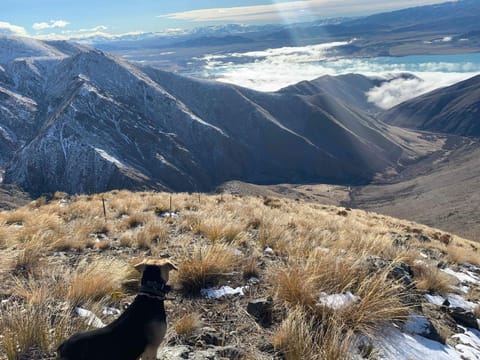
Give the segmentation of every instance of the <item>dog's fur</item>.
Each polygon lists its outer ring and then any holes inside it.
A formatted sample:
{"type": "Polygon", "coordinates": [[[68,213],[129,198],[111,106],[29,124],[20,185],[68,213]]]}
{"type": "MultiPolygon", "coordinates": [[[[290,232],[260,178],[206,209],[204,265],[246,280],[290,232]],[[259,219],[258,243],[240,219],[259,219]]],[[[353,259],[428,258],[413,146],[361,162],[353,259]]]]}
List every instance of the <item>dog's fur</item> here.
{"type": "Polygon", "coordinates": [[[138,271],[143,272],[140,291],[132,303],[121,316],[104,328],[99,329],[74,335],[58,347],[59,360],[137,360],[141,355],[142,360],[152,360],[156,359],[157,350],[165,335],[167,327],[164,305],[165,294],[168,290],[169,271],[178,269],[169,260],[145,260],[134,266],[138,271]]]}

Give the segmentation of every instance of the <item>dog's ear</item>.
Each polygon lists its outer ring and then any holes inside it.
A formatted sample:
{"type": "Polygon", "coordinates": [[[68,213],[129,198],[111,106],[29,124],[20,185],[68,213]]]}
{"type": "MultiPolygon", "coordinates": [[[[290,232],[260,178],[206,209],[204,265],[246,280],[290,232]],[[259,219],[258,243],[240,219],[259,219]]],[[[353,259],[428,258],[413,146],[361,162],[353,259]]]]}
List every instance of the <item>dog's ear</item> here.
{"type": "Polygon", "coordinates": [[[143,260],[143,261],[135,265],[134,266],[135,269],[141,273],[145,270],[146,266],[147,265],[145,260],[143,260]]]}
{"type": "Polygon", "coordinates": [[[174,264],[168,260],[167,260],[165,264],[166,265],[168,266],[169,270],[173,270],[178,271],[178,267],[174,264]]]}

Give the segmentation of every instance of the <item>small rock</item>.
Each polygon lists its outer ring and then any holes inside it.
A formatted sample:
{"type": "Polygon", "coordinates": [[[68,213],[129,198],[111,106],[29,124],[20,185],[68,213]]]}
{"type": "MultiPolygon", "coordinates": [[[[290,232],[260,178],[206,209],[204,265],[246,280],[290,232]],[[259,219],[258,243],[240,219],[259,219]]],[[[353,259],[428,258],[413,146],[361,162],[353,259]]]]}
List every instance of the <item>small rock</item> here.
{"type": "Polygon", "coordinates": [[[245,357],[245,353],[243,350],[236,347],[230,346],[224,346],[226,347],[222,347],[215,349],[216,354],[221,357],[234,360],[237,359],[242,359],[245,357]]]}
{"type": "Polygon", "coordinates": [[[421,234],[415,234],[414,237],[420,242],[431,242],[431,240],[428,236],[421,234]]]}
{"type": "Polygon", "coordinates": [[[221,345],[221,341],[218,332],[214,329],[209,327],[205,327],[200,330],[200,334],[196,337],[198,343],[199,342],[205,345],[211,345],[216,346],[221,345]]]}
{"type": "Polygon", "coordinates": [[[404,263],[399,263],[392,268],[388,275],[388,277],[402,282],[401,283],[407,288],[412,286],[413,284],[413,278],[414,274],[412,270],[408,264],[404,263]]]}
{"type": "Polygon", "coordinates": [[[254,317],[257,322],[266,328],[272,324],[273,314],[273,301],[272,297],[268,297],[254,300],[249,302],[247,306],[247,312],[254,317]]]}
{"type": "Polygon", "coordinates": [[[265,337],[261,337],[256,346],[259,351],[270,354],[274,354],[275,353],[275,349],[273,344],[267,339],[265,337]]]}
{"type": "Polygon", "coordinates": [[[189,346],[181,345],[182,346],[168,347],[162,347],[158,350],[157,354],[157,358],[167,360],[176,360],[189,359],[189,355],[193,350],[193,348],[189,346]]]}
{"type": "Polygon", "coordinates": [[[458,307],[448,308],[448,312],[457,323],[457,324],[478,330],[480,330],[479,325],[475,316],[473,312],[472,312],[458,307]]]}

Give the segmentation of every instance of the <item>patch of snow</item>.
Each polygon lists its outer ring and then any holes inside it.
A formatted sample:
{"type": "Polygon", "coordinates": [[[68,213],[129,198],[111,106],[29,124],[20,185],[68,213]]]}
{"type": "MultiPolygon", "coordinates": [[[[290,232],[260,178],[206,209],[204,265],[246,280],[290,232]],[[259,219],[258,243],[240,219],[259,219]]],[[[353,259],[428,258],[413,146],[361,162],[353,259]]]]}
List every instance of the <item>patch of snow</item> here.
{"type": "Polygon", "coordinates": [[[435,295],[425,294],[424,296],[427,301],[428,302],[436,305],[441,306],[445,300],[445,298],[439,295],[435,295]]]}
{"type": "Polygon", "coordinates": [[[0,92],[1,92],[7,95],[17,102],[24,106],[28,107],[33,111],[37,108],[37,104],[34,100],[30,98],[17,93],[0,86],[0,92]]]}
{"type": "Polygon", "coordinates": [[[453,270],[449,268],[441,269],[444,272],[455,277],[462,282],[467,282],[475,284],[480,284],[480,281],[477,276],[476,276],[472,273],[467,271],[467,273],[463,272],[458,272],[453,270]]]}
{"type": "Polygon", "coordinates": [[[243,286],[245,287],[241,287],[233,288],[229,286],[222,286],[221,288],[217,289],[210,288],[206,289],[201,289],[200,293],[203,297],[211,299],[218,299],[224,296],[231,295],[237,295],[244,296],[244,291],[249,287],[243,286]]]}
{"type": "Polygon", "coordinates": [[[260,279],[259,279],[256,277],[250,277],[252,278],[248,279],[248,283],[252,284],[256,284],[260,283],[260,279]]]}
{"type": "Polygon", "coordinates": [[[238,249],[235,249],[234,251],[234,255],[240,257],[244,255],[242,251],[238,249]]]}
{"type": "Polygon", "coordinates": [[[447,298],[450,303],[451,308],[452,307],[458,307],[462,308],[466,310],[471,310],[478,304],[465,300],[462,296],[454,294],[448,294],[447,298]]]}
{"type": "Polygon", "coordinates": [[[420,255],[424,258],[428,258],[428,255],[422,252],[420,252],[420,255]]]}
{"type": "Polygon", "coordinates": [[[114,164],[119,168],[126,168],[126,167],[121,161],[109,154],[105,151],[101,149],[97,148],[95,148],[95,150],[101,157],[110,162],[114,164]]]}
{"type": "Polygon", "coordinates": [[[462,296],[455,294],[449,294],[445,297],[438,295],[433,295],[425,294],[424,296],[427,301],[431,303],[439,306],[443,304],[446,299],[450,303],[450,307],[458,307],[467,310],[472,310],[478,304],[465,300],[462,296]]]}
{"type": "Polygon", "coordinates": [[[274,253],[273,249],[269,247],[267,247],[264,249],[264,253],[266,254],[270,254],[273,255],[274,253]]]}
{"type": "Polygon", "coordinates": [[[332,309],[340,309],[345,307],[349,305],[360,301],[360,297],[356,296],[349,292],[342,294],[328,294],[321,292],[319,302],[317,305],[322,305],[328,307],[332,309]]]}
{"type": "Polygon", "coordinates": [[[166,218],[168,217],[173,218],[178,218],[179,216],[179,214],[175,212],[170,212],[166,211],[168,212],[163,212],[158,215],[159,217],[166,218]]]}
{"type": "Polygon", "coordinates": [[[105,326],[101,319],[97,317],[94,313],[88,310],[78,307],[76,307],[75,310],[77,314],[81,317],[85,318],[88,320],[88,324],[89,326],[93,326],[97,328],[101,328],[105,326]]]}
{"type": "Polygon", "coordinates": [[[468,328],[464,328],[465,332],[462,334],[457,334],[452,337],[458,339],[461,344],[456,345],[455,347],[462,355],[463,359],[469,360],[480,359],[480,331],[473,329],[468,328]]]}
{"type": "Polygon", "coordinates": [[[405,332],[413,334],[418,334],[420,335],[429,333],[430,323],[428,319],[424,316],[420,314],[416,313],[411,313],[406,323],[404,324],[403,329],[405,332]]]}
{"type": "Polygon", "coordinates": [[[104,316],[105,315],[120,315],[121,313],[122,312],[118,309],[110,307],[104,307],[102,312],[104,316]]]}
{"type": "Polygon", "coordinates": [[[372,340],[374,347],[379,350],[379,359],[389,360],[393,359],[398,360],[425,359],[446,360],[470,360],[479,359],[480,352],[476,353],[476,357],[467,358],[463,358],[461,353],[451,346],[442,344],[438,342],[425,338],[419,335],[410,335],[402,332],[398,329],[393,327],[384,330],[372,340]]]}

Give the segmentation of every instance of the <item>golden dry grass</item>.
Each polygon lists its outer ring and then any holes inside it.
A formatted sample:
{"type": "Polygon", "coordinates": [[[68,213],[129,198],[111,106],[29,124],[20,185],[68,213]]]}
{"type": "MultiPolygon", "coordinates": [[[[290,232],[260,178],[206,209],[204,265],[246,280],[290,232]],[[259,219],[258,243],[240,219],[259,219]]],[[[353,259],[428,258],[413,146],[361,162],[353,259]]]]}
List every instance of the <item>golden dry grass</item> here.
{"type": "Polygon", "coordinates": [[[412,265],[412,269],[415,275],[414,279],[415,279],[416,286],[419,290],[431,293],[446,294],[452,292],[454,287],[458,282],[454,277],[445,273],[441,271],[435,266],[421,263],[412,265]]]}
{"type": "Polygon", "coordinates": [[[195,247],[192,252],[185,255],[179,267],[177,278],[179,284],[185,293],[190,294],[198,294],[201,289],[218,284],[222,279],[233,271],[237,267],[239,260],[232,248],[225,245],[214,245],[210,246],[195,247]]]}
{"type": "Polygon", "coordinates": [[[353,332],[346,330],[342,324],[333,316],[329,318],[325,318],[321,321],[317,318],[313,317],[301,308],[298,307],[291,310],[287,317],[276,331],[272,337],[272,342],[275,348],[283,353],[286,360],[297,360],[301,359],[310,360],[318,360],[322,359],[337,360],[342,360],[350,358],[352,354],[353,338],[353,332]]]}
{"type": "Polygon", "coordinates": [[[480,319],[480,305],[477,305],[473,310],[473,312],[477,319],[480,319]]]}
{"type": "Polygon", "coordinates": [[[76,305],[93,301],[98,301],[108,296],[113,297],[115,293],[120,291],[122,283],[127,277],[129,273],[129,265],[115,260],[100,260],[92,263],[81,263],[72,274],[68,282],[68,287],[65,296],[67,300],[76,305]]]}
{"type": "Polygon", "coordinates": [[[201,316],[199,313],[195,312],[187,313],[174,321],[173,327],[177,335],[188,338],[192,336],[202,325],[201,316]]]}
{"type": "Polygon", "coordinates": [[[87,330],[86,323],[75,321],[70,314],[55,314],[51,309],[57,305],[50,301],[40,303],[29,303],[25,305],[15,303],[0,310],[0,332],[2,335],[2,346],[5,356],[9,360],[17,360],[20,358],[37,358],[38,355],[33,355],[36,351],[50,353],[56,350],[56,349],[65,338],[79,331],[87,330]]]}
{"type": "Polygon", "coordinates": [[[480,266],[480,245],[470,242],[466,243],[457,242],[453,242],[455,243],[450,243],[447,249],[448,253],[449,259],[454,262],[460,264],[468,263],[480,266]]]}
{"type": "Polygon", "coordinates": [[[43,198],[14,211],[0,213],[0,294],[18,300],[9,315],[1,314],[2,333],[8,334],[0,339],[0,349],[14,359],[33,346],[49,350],[82,323],[69,313],[74,306],[83,304],[90,308],[115,304],[136,294],[140,275],[130,266],[147,256],[170,256],[179,267],[178,274],[172,273],[171,283],[180,291],[170,311],[175,312],[170,319],[178,335],[189,337],[199,326],[199,318],[203,317],[206,327],[226,320],[219,300],[214,307],[195,296],[204,287],[226,285],[237,286],[246,284],[251,276],[259,278],[259,285],[249,287],[248,293],[241,301],[275,294],[277,315],[272,331],[250,325],[241,336],[245,320],[243,312],[229,314],[238,322],[230,340],[242,345],[249,336],[272,336],[274,344],[289,359],[344,359],[351,349],[351,332],[372,336],[386,323],[404,320],[410,308],[402,302],[408,290],[388,278],[388,271],[396,262],[408,263],[415,272],[414,281],[420,291],[444,293],[452,291],[455,281],[435,267],[438,262],[479,264],[478,244],[425,226],[362,211],[280,199],[224,195],[172,194],[141,192],[113,191],[105,194],[72,196],[57,194],[49,201],[43,198]],[[338,309],[331,309],[318,304],[321,294],[340,294],[350,292],[360,300],[338,309]],[[391,265],[374,271],[368,267],[370,258],[378,258],[391,265]],[[178,216],[162,218],[159,213],[170,210],[170,200],[178,216]],[[410,240],[399,245],[392,240],[396,236],[410,235],[410,240]],[[411,235],[421,234],[430,238],[432,242],[422,243],[411,235]],[[16,320],[22,312],[28,315],[26,324],[16,320]],[[11,333],[25,332],[25,339],[14,339],[11,333]],[[105,198],[107,217],[105,222],[101,198],[105,198]],[[41,322],[53,324],[48,330],[42,327],[41,322]],[[273,248],[273,253],[263,251],[267,247],[273,248]],[[187,313],[189,308],[195,308],[197,312],[187,313]]]}

